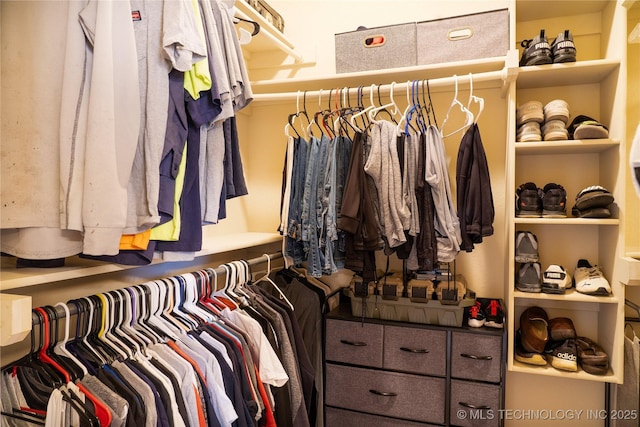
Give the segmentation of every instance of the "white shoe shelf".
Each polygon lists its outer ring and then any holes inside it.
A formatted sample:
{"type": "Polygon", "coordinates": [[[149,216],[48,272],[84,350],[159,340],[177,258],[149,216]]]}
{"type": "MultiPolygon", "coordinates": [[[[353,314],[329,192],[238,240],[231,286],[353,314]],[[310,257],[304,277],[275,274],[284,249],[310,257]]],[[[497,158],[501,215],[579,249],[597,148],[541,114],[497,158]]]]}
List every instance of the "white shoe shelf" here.
{"type": "Polygon", "coordinates": [[[526,182],[533,182],[541,189],[548,183],[562,184],[567,193],[567,218],[516,218],[515,213],[515,198],[507,208],[509,257],[505,296],[508,309],[508,371],[613,383],[622,383],[623,354],[622,349],[625,291],[621,276],[623,272],[620,254],[624,253],[624,197],[626,78],[624,63],[626,56],[626,9],[617,2],[604,1],[583,3],[576,9],[576,2],[566,1],[554,2],[554,8],[541,8],[537,2],[516,1],[516,41],[533,38],[544,27],[550,44],[562,30],[571,29],[577,49],[577,62],[573,63],[520,67],[517,78],[511,89],[509,115],[507,193],[514,196],[518,186],[526,182]],[[543,308],[550,318],[563,316],[572,319],[578,335],[590,337],[604,348],[610,358],[610,369],[607,375],[591,375],[579,369],[575,372],[562,371],[550,366],[541,367],[518,362],[514,358],[514,339],[520,323],[520,315],[527,308],[535,305],[543,308]],[[601,267],[612,288],[612,295],[603,297],[581,294],[572,288],[563,295],[521,292],[514,288],[519,265],[514,261],[516,232],[524,230],[532,231],[538,239],[541,269],[545,270],[551,264],[560,264],[572,275],[578,260],[582,258],[601,267]],[[570,113],[569,123],[578,115],[587,115],[605,124],[609,130],[609,139],[529,142],[516,142],[516,107],[528,101],[537,100],[544,105],[555,99],[567,100],[570,113]],[[610,218],[600,219],[574,218],[571,213],[577,192],[590,185],[602,185],[614,194],[615,200],[610,218]]]}

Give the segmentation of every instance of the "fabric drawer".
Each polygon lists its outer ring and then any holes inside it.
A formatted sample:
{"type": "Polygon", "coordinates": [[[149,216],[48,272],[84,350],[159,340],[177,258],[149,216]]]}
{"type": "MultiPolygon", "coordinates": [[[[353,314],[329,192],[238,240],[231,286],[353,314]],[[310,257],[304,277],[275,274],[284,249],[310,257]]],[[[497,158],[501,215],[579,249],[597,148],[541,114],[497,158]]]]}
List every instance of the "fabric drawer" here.
{"type": "Polygon", "coordinates": [[[446,376],[446,331],[441,331],[426,329],[410,329],[405,327],[385,326],[384,341],[384,368],[424,374],[446,376]]]}
{"type": "Polygon", "coordinates": [[[416,22],[372,28],[335,34],[335,50],[336,72],[341,73],[411,66],[416,66],[416,22]]]}
{"type": "Polygon", "coordinates": [[[362,365],[381,368],[382,367],[383,347],[383,325],[328,319],[326,326],[326,360],[362,365]]]}
{"type": "Polygon", "coordinates": [[[326,405],[355,410],[363,412],[424,422],[440,423],[444,422],[445,400],[445,379],[419,376],[329,364],[326,370],[326,405]]]}
{"type": "Polygon", "coordinates": [[[412,427],[423,427],[431,424],[418,423],[414,422],[361,413],[335,408],[326,408],[325,427],[412,427]]]}
{"type": "Polygon", "coordinates": [[[421,22],[417,22],[417,65],[424,65],[497,57],[506,55],[509,48],[509,16],[507,8],[492,11],[421,22]]]}
{"type": "Polygon", "coordinates": [[[500,386],[496,385],[483,384],[458,380],[452,380],[451,385],[451,394],[450,421],[452,425],[461,426],[500,426],[500,419],[501,399],[500,386]]]}
{"type": "Polygon", "coordinates": [[[496,383],[501,381],[502,351],[502,338],[498,336],[483,335],[460,332],[453,332],[452,337],[451,372],[451,376],[455,378],[471,379],[492,382],[496,383]]]}

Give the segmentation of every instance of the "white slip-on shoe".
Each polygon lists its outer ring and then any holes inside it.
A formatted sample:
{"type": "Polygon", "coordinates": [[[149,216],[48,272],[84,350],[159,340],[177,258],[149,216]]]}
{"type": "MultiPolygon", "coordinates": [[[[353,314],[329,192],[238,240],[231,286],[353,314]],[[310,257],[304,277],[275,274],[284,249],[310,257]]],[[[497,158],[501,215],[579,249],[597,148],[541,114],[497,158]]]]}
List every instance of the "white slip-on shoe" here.
{"type": "Polygon", "coordinates": [[[540,125],[538,122],[527,122],[518,129],[516,137],[516,141],[521,142],[538,142],[542,141],[542,135],[540,125]]]}
{"type": "Polygon", "coordinates": [[[569,138],[568,130],[565,127],[565,123],[560,120],[552,120],[544,123],[541,129],[544,141],[568,140],[569,138]]]}
{"type": "Polygon", "coordinates": [[[526,123],[533,121],[540,123],[544,122],[544,117],[543,106],[541,102],[536,100],[526,102],[517,108],[516,115],[516,123],[518,127],[526,123]]]}
{"type": "Polygon", "coordinates": [[[544,119],[546,123],[553,120],[561,120],[565,124],[567,123],[570,115],[569,110],[568,103],[561,99],[556,99],[551,101],[544,106],[544,119]]]}

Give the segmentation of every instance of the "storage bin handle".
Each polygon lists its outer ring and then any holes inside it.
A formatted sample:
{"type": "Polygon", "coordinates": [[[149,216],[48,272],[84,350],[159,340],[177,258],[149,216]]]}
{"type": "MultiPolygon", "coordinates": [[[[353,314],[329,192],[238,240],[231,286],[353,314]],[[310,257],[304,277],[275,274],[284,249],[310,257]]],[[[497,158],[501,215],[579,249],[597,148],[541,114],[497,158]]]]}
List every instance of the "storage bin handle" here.
{"type": "Polygon", "coordinates": [[[379,35],[374,35],[364,38],[362,42],[365,47],[370,48],[381,47],[386,44],[386,37],[381,34],[377,34],[379,35]]]}
{"type": "Polygon", "coordinates": [[[447,35],[448,41],[458,41],[468,39],[472,37],[474,33],[473,29],[470,27],[463,27],[459,28],[450,29],[447,35]]]}
{"type": "Polygon", "coordinates": [[[340,342],[347,345],[356,346],[367,346],[367,343],[363,342],[346,340],[340,340],[340,342]]]}
{"type": "Polygon", "coordinates": [[[407,352],[414,353],[424,354],[429,353],[429,350],[425,349],[419,349],[404,347],[400,347],[400,350],[407,352]]]}
{"type": "Polygon", "coordinates": [[[477,360],[492,360],[492,356],[481,356],[470,354],[465,353],[461,353],[460,356],[463,357],[472,359],[477,360]]]}
{"type": "Polygon", "coordinates": [[[388,397],[393,397],[397,396],[397,393],[393,392],[382,392],[374,389],[370,389],[369,392],[376,395],[388,397]]]}
{"type": "Polygon", "coordinates": [[[471,409],[487,410],[491,409],[491,407],[486,405],[475,405],[460,401],[461,402],[457,402],[462,406],[463,406],[467,407],[471,409]]]}

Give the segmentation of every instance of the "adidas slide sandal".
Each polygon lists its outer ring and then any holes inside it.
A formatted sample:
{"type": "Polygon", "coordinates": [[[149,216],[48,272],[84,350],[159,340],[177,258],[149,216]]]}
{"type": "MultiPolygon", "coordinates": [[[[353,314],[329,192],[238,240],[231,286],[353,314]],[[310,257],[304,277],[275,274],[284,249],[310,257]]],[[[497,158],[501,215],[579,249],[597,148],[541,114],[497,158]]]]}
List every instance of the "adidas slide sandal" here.
{"type": "Polygon", "coordinates": [[[579,115],[572,121],[568,128],[570,138],[575,140],[586,139],[603,139],[608,138],[609,135],[607,127],[596,120],[590,117],[583,115],[579,115]]]}

